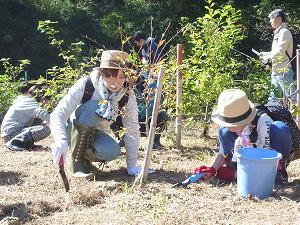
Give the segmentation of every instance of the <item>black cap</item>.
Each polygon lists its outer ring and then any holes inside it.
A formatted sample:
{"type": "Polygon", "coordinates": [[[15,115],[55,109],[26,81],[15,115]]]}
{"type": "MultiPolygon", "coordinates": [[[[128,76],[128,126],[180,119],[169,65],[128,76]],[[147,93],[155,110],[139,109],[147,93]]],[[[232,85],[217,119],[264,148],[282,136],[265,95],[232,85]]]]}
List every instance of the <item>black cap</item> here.
{"type": "Polygon", "coordinates": [[[283,22],[285,22],[285,15],[282,9],[276,9],[272,11],[268,16],[270,18],[272,18],[281,17],[283,22]]]}
{"type": "Polygon", "coordinates": [[[138,31],[134,33],[133,38],[134,41],[140,41],[142,39],[146,40],[148,37],[148,35],[147,35],[141,31],[138,31]]]}

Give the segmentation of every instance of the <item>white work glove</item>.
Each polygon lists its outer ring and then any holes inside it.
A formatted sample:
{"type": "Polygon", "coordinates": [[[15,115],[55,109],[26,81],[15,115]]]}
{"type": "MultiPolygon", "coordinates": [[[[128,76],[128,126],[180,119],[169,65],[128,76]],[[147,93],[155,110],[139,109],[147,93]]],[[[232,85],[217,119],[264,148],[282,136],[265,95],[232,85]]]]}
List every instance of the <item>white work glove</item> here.
{"type": "MultiPolygon", "coordinates": [[[[127,168],[127,171],[129,175],[134,176],[138,176],[142,170],[142,168],[138,166],[131,166],[127,168]]],[[[151,169],[149,169],[148,173],[151,174],[155,172],[155,170],[151,169]]]]}
{"type": "Polygon", "coordinates": [[[68,149],[68,141],[65,139],[63,139],[58,142],[52,143],[50,146],[50,147],[52,151],[53,161],[55,165],[59,165],[60,159],[62,155],[63,157],[63,162],[67,161],[66,160],[66,157],[68,149]]]}
{"type": "Polygon", "coordinates": [[[147,65],[148,63],[148,61],[144,58],[142,58],[142,64],[147,65]]]}
{"type": "Polygon", "coordinates": [[[137,166],[129,166],[131,167],[127,167],[127,171],[129,175],[134,176],[138,176],[142,169],[141,167],[137,166]]]}
{"type": "Polygon", "coordinates": [[[269,52],[260,52],[259,55],[260,58],[264,60],[270,59],[269,58],[269,52]]]}

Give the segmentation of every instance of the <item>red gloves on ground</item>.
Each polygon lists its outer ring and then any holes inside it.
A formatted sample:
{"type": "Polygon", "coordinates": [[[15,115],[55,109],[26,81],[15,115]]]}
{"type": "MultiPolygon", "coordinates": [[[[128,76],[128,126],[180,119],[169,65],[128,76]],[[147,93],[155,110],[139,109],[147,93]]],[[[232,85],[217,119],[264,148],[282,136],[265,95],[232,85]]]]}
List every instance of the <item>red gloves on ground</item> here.
{"type": "Polygon", "coordinates": [[[200,173],[206,173],[206,174],[204,178],[207,179],[210,177],[215,176],[216,174],[216,169],[213,167],[208,167],[203,165],[199,167],[194,170],[193,174],[200,173]]]}

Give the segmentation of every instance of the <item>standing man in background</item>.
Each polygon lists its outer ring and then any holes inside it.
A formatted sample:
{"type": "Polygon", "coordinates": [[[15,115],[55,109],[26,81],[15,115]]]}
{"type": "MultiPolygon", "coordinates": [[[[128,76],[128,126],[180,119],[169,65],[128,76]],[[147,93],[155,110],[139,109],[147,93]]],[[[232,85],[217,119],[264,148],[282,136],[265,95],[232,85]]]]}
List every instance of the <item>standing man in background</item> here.
{"type": "MultiPolygon", "coordinates": [[[[289,98],[294,104],[296,101],[296,95],[291,95],[294,91],[293,78],[294,72],[292,69],[290,61],[290,57],[292,57],[293,49],[293,40],[291,32],[288,29],[286,22],[286,18],[284,13],[282,9],[276,9],[267,16],[270,20],[271,25],[274,30],[274,36],[272,44],[272,48],[270,52],[261,52],[260,57],[264,60],[272,60],[272,65],[271,82],[274,87],[280,91],[282,95],[289,98]]],[[[275,101],[277,100],[273,90],[272,89],[269,100],[271,101],[275,101]]]]}

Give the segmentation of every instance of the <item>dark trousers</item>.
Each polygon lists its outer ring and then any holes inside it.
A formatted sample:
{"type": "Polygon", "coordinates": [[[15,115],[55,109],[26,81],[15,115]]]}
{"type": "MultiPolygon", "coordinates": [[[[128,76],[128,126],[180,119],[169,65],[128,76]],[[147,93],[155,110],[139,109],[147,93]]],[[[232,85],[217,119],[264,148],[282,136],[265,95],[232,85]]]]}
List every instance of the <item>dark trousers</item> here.
{"type": "MultiPolygon", "coordinates": [[[[276,121],[271,124],[270,129],[270,147],[278,152],[282,154],[282,159],[284,160],[288,159],[292,149],[292,136],[290,128],[284,123],[281,121],[276,121]]],[[[224,152],[227,158],[231,159],[232,157],[234,146],[235,141],[238,136],[235,132],[231,132],[226,128],[223,127],[219,129],[219,139],[220,147],[224,152]]]]}

